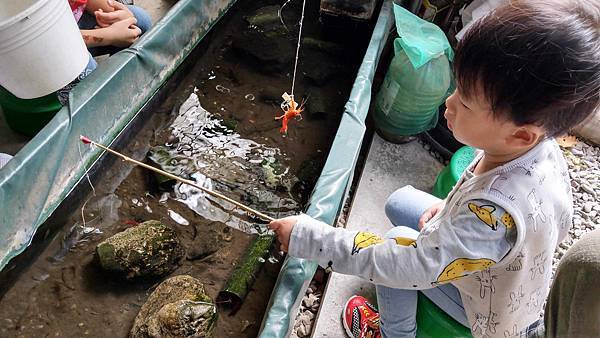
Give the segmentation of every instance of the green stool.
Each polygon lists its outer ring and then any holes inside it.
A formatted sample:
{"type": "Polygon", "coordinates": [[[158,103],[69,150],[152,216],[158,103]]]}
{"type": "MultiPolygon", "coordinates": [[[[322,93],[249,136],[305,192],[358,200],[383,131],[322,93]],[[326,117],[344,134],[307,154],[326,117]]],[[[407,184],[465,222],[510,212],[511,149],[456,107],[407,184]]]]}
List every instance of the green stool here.
{"type": "Polygon", "coordinates": [[[449,193],[460,178],[462,174],[475,157],[475,149],[469,146],[464,146],[455,152],[450,161],[449,165],[444,168],[437,177],[433,189],[433,195],[441,199],[446,198],[449,193]]]}
{"type": "Polygon", "coordinates": [[[16,97],[5,89],[0,86],[0,105],[4,114],[8,126],[15,131],[28,136],[34,136],[47,124],[62,107],[57,98],[55,92],[39,98],[31,99],[21,99],[16,97]]]}
{"type": "Polygon", "coordinates": [[[439,338],[443,337],[462,338],[472,338],[470,329],[457,322],[454,319],[444,312],[425,296],[419,292],[418,294],[417,331],[416,338],[439,338]]]}

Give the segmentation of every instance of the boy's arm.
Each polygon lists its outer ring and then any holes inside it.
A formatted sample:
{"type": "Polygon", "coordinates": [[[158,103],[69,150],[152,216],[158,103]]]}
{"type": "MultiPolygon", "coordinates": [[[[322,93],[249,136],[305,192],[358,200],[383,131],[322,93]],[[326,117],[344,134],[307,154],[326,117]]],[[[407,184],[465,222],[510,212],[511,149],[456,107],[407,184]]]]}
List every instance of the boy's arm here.
{"type": "MultiPolygon", "coordinates": [[[[484,223],[469,208],[469,204],[485,205],[486,209],[492,205],[488,202],[470,201],[463,206],[464,211],[452,219],[453,223],[432,224],[433,229],[425,234],[421,234],[415,242],[402,238],[385,240],[373,234],[330,227],[305,215],[300,216],[292,231],[289,246],[289,255],[314,260],[324,267],[328,267],[339,273],[357,275],[378,284],[396,288],[423,289],[449,282],[478,271],[484,270],[502,259],[513,246],[507,238],[506,226],[501,223],[495,223],[493,228],[484,223]]],[[[497,212],[501,214],[505,212],[499,207],[495,206],[497,212]]]]}

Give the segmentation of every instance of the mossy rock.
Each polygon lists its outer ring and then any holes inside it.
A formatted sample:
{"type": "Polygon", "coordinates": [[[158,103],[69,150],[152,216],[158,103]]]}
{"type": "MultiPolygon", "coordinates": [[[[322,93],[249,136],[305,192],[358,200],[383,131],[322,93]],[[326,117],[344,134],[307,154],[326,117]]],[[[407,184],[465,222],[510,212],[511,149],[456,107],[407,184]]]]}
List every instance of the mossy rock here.
{"type": "Polygon", "coordinates": [[[96,253],[101,266],[106,270],[123,273],[127,278],[159,276],[169,273],[175,269],[184,252],[174,231],[160,222],[156,221],[147,221],[117,234],[105,240],[96,247],[96,253]]]}
{"type": "Polygon", "coordinates": [[[188,275],[179,275],[166,280],[158,286],[145,303],[136,317],[130,334],[130,338],[138,338],[159,337],[164,338],[187,337],[211,337],[212,329],[217,318],[216,308],[211,298],[206,294],[203,284],[198,280],[188,275]]]}
{"type": "Polygon", "coordinates": [[[258,9],[245,18],[249,25],[255,26],[263,30],[280,29],[284,29],[279,17],[279,12],[280,6],[276,5],[266,6],[258,9]]]}
{"type": "Polygon", "coordinates": [[[269,73],[280,73],[287,69],[293,60],[295,55],[295,44],[286,38],[282,37],[273,36],[274,32],[263,32],[252,29],[243,31],[234,38],[232,44],[233,49],[244,57],[244,60],[262,72],[269,73]]]}

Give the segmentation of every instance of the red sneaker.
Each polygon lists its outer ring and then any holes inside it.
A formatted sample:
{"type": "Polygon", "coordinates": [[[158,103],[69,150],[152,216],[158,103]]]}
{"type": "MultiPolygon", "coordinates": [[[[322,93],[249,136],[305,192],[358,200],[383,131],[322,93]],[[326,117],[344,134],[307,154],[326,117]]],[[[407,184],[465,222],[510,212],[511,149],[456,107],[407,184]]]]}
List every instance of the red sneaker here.
{"type": "Polygon", "coordinates": [[[371,304],[364,297],[355,295],[350,298],[345,305],[342,315],[342,320],[344,328],[348,336],[352,338],[379,338],[381,337],[379,325],[380,316],[377,309],[371,304]]]}

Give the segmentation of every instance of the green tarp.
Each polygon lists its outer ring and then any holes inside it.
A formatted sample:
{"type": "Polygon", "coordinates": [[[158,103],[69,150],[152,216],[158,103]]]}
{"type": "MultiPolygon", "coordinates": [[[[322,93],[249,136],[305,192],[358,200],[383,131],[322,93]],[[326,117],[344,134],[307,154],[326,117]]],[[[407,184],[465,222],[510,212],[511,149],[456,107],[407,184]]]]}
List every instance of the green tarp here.
{"type": "Polygon", "coordinates": [[[85,135],[101,143],[110,144],[135,117],[139,110],[172,74],[210,29],[236,0],[179,0],[165,17],[161,20],[134,45],[112,56],[76,87],[71,94],[70,105],[60,110],[52,121],[15,156],[0,172],[0,271],[4,268],[11,259],[23,251],[29,244],[39,226],[48,218],[84,175],[85,171],[103,152],[98,148],[84,147],[80,156],[79,135],[85,135]]]}

